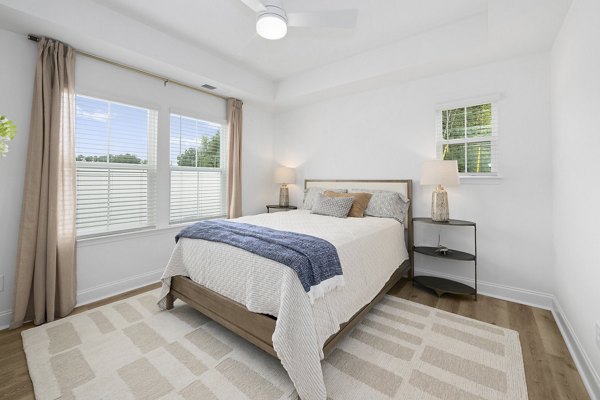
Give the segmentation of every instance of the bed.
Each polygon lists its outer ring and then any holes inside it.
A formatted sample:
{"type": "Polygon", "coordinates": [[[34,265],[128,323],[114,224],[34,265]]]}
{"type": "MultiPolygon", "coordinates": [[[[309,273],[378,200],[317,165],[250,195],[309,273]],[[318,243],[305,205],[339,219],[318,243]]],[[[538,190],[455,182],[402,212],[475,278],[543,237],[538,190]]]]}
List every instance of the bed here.
{"type": "MultiPolygon", "coordinates": [[[[392,219],[371,217],[342,219],[315,215],[303,210],[244,217],[236,221],[303,233],[320,237],[333,243],[338,250],[344,271],[346,286],[310,302],[306,298],[298,279],[289,268],[275,262],[225,244],[193,239],[179,240],[163,276],[162,308],[172,309],[174,299],[180,299],[202,313],[280,360],[288,372],[302,399],[325,399],[325,391],[319,362],[332,351],[336,345],[403,276],[413,278],[413,234],[411,205],[403,225],[392,219]]],[[[385,190],[399,192],[412,200],[412,180],[305,180],[305,188],[385,190]]]]}

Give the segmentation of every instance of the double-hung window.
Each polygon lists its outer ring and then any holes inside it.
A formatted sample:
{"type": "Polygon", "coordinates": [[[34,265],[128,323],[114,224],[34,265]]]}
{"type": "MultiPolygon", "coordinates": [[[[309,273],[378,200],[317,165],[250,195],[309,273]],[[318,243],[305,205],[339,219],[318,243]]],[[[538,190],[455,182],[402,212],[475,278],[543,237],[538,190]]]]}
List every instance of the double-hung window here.
{"type": "Polygon", "coordinates": [[[457,160],[459,173],[464,176],[494,176],[498,174],[497,121],[497,107],[495,102],[490,102],[465,107],[451,108],[442,108],[438,113],[437,136],[437,155],[440,160],[457,160]]]}
{"type": "Polygon", "coordinates": [[[171,170],[170,195],[170,223],[176,223],[207,218],[222,217],[226,215],[226,141],[227,137],[221,124],[171,113],[170,120],[170,166],[171,170]]]}
{"type": "Polygon", "coordinates": [[[135,106],[85,96],[76,95],[75,133],[77,192],[77,206],[76,223],[78,236],[98,235],[155,226],[157,116],[157,111],[135,106]]]}

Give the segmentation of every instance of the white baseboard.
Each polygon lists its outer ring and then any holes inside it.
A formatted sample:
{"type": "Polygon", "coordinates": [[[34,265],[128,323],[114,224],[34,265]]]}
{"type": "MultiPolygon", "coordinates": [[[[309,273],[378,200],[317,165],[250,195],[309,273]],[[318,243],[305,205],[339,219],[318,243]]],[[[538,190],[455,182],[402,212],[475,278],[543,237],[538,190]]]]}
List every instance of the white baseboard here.
{"type": "Polygon", "coordinates": [[[0,330],[6,329],[9,327],[11,320],[12,315],[12,311],[10,310],[6,310],[1,312],[0,313],[0,330]]]}
{"type": "MultiPolygon", "coordinates": [[[[80,306],[100,300],[158,282],[165,269],[160,269],[125,278],[120,280],[99,285],[83,290],[77,292],[76,306],[80,306]]],[[[8,328],[10,324],[12,314],[12,310],[0,311],[0,330],[8,328]]]]}
{"type": "Polygon", "coordinates": [[[558,299],[554,298],[552,311],[555,320],[563,337],[580,375],[591,399],[592,400],[600,400],[600,378],[597,371],[596,372],[586,352],[578,339],[561,306],[558,299]]]}
{"type": "Polygon", "coordinates": [[[158,282],[164,271],[164,267],[160,269],[137,275],[125,278],[120,280],[99,285],[83,290],[77,292],[77,306],[83,305],[100,300],[132,290],[158,282]]]}
{"type": "MultiPolygon", "coordinates": [[[[536,307],[545,309],[552,310],[554,296],[552,294],[504,285],[478,280],[478,293],[484,295],[509,301],[536,307]]],[[[466,278],[459,276],[441,273],[421,268],[415,268],[415,275],[429,275],[452,280],[472,286],[474,285],[474,279],[466,278]]]]}

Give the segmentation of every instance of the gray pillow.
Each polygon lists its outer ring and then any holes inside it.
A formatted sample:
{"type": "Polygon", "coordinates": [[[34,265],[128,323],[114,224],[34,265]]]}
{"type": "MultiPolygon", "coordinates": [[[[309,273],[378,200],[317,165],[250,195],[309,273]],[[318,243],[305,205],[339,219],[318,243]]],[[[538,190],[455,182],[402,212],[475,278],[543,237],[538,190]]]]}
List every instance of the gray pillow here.
{"type": "Polygon", "coordinates": [[[311,210],[319,194],[323,194],[326,191],[331,191],[339,193],[346,193],[349,191],[345,189],[337,189],[335,190],[331,189],[327,189],[319,187],[311,187],[304,190],[304,197],[302,209],[311,210]]]}
{"type": "Polygon", "coordinates": [[[330,216],[340,218],[345,218],[347,217],[354,200],[352,197],[329,197],[319,193],[317,198],[313,205],[311,213],[316,214],[330,216]]]}
{"type": "Polygon", "coordinates": [[[406,196],[406,195],[400,192],[388,190],[384,190],[364,189],[358,189],[352,188],[354,189],[349,190],[349,193],[363,192],[375,194],[373,193],[397,193],[404,202],[409,203],[410,201],[406,196]]]}
{"type": "Polygon", "coordinates": [[[352,189],[350,193],[359,192],[363,192],[372,193],[373,195],[370,200],[364,214],[366,216],[389,218],[393,218],[402,223],[405,222],[410,202],[408,198],[399,192],[379,190],[352,189]]]}

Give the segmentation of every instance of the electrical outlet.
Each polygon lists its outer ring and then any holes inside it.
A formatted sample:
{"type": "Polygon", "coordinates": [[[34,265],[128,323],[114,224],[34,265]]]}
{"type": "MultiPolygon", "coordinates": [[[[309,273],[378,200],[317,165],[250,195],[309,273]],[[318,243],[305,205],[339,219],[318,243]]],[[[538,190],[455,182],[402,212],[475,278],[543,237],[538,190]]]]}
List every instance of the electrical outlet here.
{"type": "Polygon", "coordinates": [[[595,326],[596,328],[596,333],[595,338],[596,336],[596,344],[599,349],[600,349],[600,322],[596,322],[595,326]]]}

